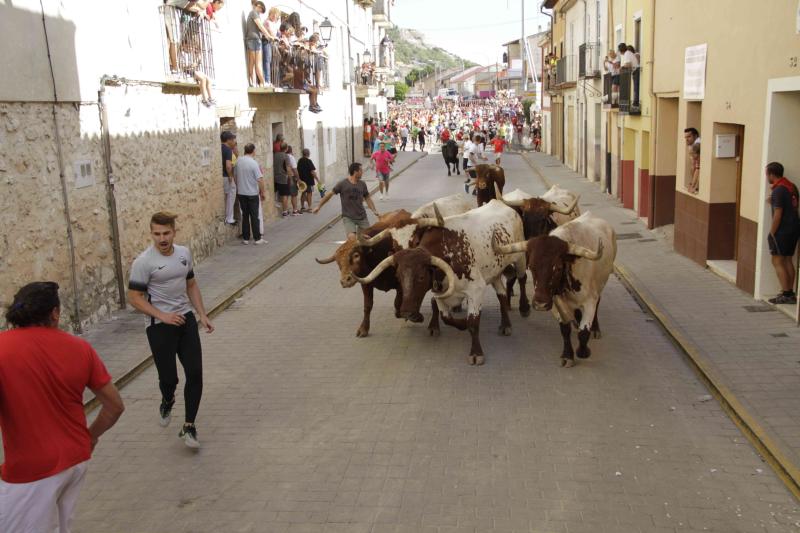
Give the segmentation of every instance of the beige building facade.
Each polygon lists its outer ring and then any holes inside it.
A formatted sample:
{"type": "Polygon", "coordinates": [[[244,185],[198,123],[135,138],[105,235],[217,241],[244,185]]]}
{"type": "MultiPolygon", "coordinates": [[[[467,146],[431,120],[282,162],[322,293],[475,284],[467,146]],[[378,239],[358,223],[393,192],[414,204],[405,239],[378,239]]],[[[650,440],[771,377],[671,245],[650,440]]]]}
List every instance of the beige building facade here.
{"type": "Polygon", "coordinates": [[[674,176],[674,200],[675,250],[701,264],[706,264],[757,298],[769,298],[778,292],[778,283],[771,265],[766,240],[770,224],[769,191],[763,171],[765,164],[774,160],[784,163],[788,177],[797,183],[800,179],[800,156],[796,147],[800,126],[800,34],[798,4],[793,0],[762,2],[711,0],[700,2],[680,1],[655,3],[655,67],[653,73],[653,89],[656,99],[655,175],[674,176]],[[682,135],[688,126],[699,130],[701,137],[699,192],[695,194],[688,190],[691,173],[690,157],[682,135]],[[691,64],[704,63],[693,70],[691,64]]]}

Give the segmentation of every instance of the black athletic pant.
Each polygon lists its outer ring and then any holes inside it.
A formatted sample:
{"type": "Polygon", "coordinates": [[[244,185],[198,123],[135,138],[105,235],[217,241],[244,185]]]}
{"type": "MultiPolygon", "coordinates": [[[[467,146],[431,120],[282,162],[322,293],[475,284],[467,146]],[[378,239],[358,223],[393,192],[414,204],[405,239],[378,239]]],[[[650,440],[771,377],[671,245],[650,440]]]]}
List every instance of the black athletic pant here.
{"type": "Polygon", "coordinates": [[[149,343],[157,370],[162,398],[168,401],[174,398],[175,392],[179,381],[177,371],[176,354],[184,369],[186,382],[184,388],[184,397],[186,413],[185,418],[186,423],[194,423],[198,411],[203,389],[202,364],[202,352],[197,322],[193,313],[185,313],[185,324],[181,326],[173,326],[168,324],[160,323],[149,326],[146,331],[149,343]]]}
{"type": "Polygon", "coordinates": [[[242,236],[243,240],[250,240],[251,232],[255,241],[261,240],[260,226],[258,218],[259,204],[259,196],[237,195],[242,213],[242,236]]]}
{"type": "Polygon", "coordinates": [[[405,151],[408,139],[407,137],[402,137],[401,140],[402,140],[400,150],[405,151]]]}

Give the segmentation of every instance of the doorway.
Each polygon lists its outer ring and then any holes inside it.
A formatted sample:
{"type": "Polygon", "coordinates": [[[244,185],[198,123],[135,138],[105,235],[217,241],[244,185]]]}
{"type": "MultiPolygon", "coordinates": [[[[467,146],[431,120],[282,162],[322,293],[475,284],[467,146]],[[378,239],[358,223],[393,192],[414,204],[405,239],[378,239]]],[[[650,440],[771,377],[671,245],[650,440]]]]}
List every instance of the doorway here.
{"type": "MultiPolygon", "coordinates": [[[[759,174],[761,192],[759,206],[759,222],[756,232],[757,239],[755,273],[755,297],[761,299],[771,298],[781,290],[771,260],[766,238],[771,224],[772,216],[769,201],[771,191],[763,176],[763,167],[770,162],[780,162],[784,167],[784,174],[797,185],[800,181],[800,152],[797,148],[797,140],[800,136],[800,77],[769,80],[768,86],[767,108],[762,162],[759,174]]],[[[777,308],[797,321],[800,317],[798,306],[781,305],[777,308]]],[[[799,263],[795,253],[795,269],[799,263]]]]}
{"type": "Polygon", "coordinates": [[[723,123],[714,122],[712,136],[708,136],[706,149],[710,156],[710,170],[709,177],[710,199],[708,215],[708,241],[707,264],[711,270],[733,283],[737,281],[737,271],[742,170],[745,127],[739,124],[723,123]]]}

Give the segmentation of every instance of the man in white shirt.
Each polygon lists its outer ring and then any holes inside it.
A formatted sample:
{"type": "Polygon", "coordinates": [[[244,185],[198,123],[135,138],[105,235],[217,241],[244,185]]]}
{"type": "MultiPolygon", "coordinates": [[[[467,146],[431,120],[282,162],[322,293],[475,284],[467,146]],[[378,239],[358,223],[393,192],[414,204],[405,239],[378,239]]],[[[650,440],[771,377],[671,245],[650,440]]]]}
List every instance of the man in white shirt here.
{"type": "Polygon", "coordinates": [[[401,141],[401,145],[400,150],[405,151],[408,139],[409,134],[409,130],[405,124],[404,123],[401,127],[399,132],[400,134],[401,141]]]}

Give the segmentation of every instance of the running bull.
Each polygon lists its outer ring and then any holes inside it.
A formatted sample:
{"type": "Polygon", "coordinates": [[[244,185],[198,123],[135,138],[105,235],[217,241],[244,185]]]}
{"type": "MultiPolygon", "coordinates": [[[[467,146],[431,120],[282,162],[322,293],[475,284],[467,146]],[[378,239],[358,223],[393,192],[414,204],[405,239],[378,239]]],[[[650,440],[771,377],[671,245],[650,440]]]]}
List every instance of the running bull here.
{"type": "Polygon", "coordinates": [[[614,230],[609,223],[587,212],[575,219],[555,229],[545,236],[539,236],[525,241],[503,244],[498,240],[492,245],[498,254],[515,254],[521,252],[526,254],[527,264],[533,275],[534,287],[533,307],[545,311],[552,310],[559,321],[564,344],[561,360],[562,366],[574,366],[574,353],[571,341],[571,331],[573,324],[577,327],[579,344],[577,354],[579,358],[588,358],[591,354],[588,343],[591,332],[597,338],[601,336],[597,314],[601,293],[612,271],[617,249],[614,230]]]}
{"type": "Polygon", "coordinates": [[[448,176],[451,176],[451,165],[453,165],[459,176],[460,174],[459,161],[458,154],[459,150],[457,142],[451,138],[449,141],[442,146],[442,154],[448,170],[448,176]]]}
{"type": "Polygon", "coordinates": [[[481,207],[462,214],[445,218],[439,226],[428,226],[420,237],[418,246],[399,251],[384,260],[367,277],[358,279],[364,284],[370,283],[393,267],[402,292],[401,314],[418,312],[428,289],[433,291],[432,307],[433,315],[429,328],[432,335],[439,333],[439,314],[444,323],[471,332],[472,343],[468,358],[469,364],[484,364],[484,354],[479,337],[479,331],[483,294],[486,286],[491,284],[497,295],[501,309],[500,335],[511,335],[511,326],[502,274],[507,266],[514,265],[516,272],[522,273],[520,280],[523,296],[526,276],[524,253],[494,253],[492,242],[507,244],[524,239],[521,220],[514,210],[498,201],[493,201],[481,207]],[[455,318],[451,312],[463,302],[466,308],[466,318],[455,318]]]}

